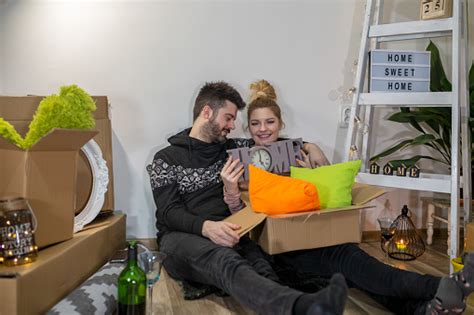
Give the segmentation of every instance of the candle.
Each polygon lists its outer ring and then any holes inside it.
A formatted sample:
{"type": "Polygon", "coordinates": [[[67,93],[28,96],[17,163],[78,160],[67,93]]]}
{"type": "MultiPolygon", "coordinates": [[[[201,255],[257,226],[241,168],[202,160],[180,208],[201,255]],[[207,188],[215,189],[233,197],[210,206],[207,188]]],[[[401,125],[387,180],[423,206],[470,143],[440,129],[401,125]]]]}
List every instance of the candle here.
{"type": "Polygon", "coordinates": [[[403,239],[400,239],[402,240],[396,242],[396,246],[398,250],[403,251],[405,251],[407,247],[406,241],[405,243],[403,239]]]}

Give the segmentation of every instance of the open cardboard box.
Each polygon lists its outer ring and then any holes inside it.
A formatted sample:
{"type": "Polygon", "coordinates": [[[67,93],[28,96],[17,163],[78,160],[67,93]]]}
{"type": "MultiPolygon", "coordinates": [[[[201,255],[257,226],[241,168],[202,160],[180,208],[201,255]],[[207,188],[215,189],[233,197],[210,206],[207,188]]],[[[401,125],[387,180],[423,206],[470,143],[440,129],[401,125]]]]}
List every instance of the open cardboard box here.
{"type": "MultiPolygon", "coordinates": [[[[103,157],[106,161],[109,173],[109,181],[106,193],[104,197],[104,204],[101,211],[107,211],[114,210],[113,168],[111,130],[110,112],[108,101],[106,96],[92,96],[96,104],[97,109],[94,113],[96,124],[95,129],[100,132],[93,138],[97,143],[101,149],[103,157]]],[[[24,136],[28,132],[28,127],[39,104],[44,97],[42,96],[0,96],[0,117],[12,124],[20,134],[24,136]]],[[[92,171],[86,156],[80,150],[77,166],[76,203],[74,210],[77,214],[84,208],[89,198],[92,191],[92,171]]]]}
{"type": "Polygon", "coordinates": [[[290,214],[286,215],[268,216],[264,214],[254,212],[251,208],[247,193],[242,193],[242,198],[248,206],[224,220],[240,225],[239,236],[250,232],[250,237],[256,241],[268,254],[275,254],[298,250],[325,247],[345,243],[360,243],[362,234],[359,210],[371,207],[366,204],[386,192],[379,187],[355,183],[352,192],[353,205],[342,208],[311,211],[290,214]]]}
{"type": "Polygon", "coordinates": [[[28,200],[37,220],[37,228],[35,234],[36,245],[42,247],[72,238],[73,233],[76,180],[76,165],[78,153],[82,146],[98,133],[96,131],[86,130],[54,129],[38,141],[34,146],[27,150],[22,150],[0,136],[0,200],[9,197],[23,197],[28,200]]]}
{"type": "Polygon", "coordinates": [[[97,220],[97,224],[75,234],[72,239],[39,251],[38,259],[34,262],[26,265],[11,267],[0,266],[0,314],[44,314],[59,301],[81,284],[104,264],[118,250],[124,247],[125,241],[125,215],[110,215],[105,218],[97,220]]]}

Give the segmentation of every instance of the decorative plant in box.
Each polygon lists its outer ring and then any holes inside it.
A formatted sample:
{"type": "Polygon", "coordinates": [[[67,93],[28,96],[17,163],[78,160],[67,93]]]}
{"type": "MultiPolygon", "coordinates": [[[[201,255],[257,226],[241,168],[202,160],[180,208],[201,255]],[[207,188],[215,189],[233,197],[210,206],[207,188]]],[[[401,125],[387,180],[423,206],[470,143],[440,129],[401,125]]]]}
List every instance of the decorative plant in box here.
{"type": "MultiPolygon", "coordinates": [[[[441,157],[435,158],[431,156],[421,155],[416,155],[406,159],[392,160],[390,162],[395,168],[403,164],[407,167],[411,167],[421,159],[429,159],[451,166],[451,108],[447,107],[429,107],[407,108],[401,107],[400,111],[389,116],[388,120],[405,124],[407,123],[420,133],[416,137],[409,139],[404,139],[380,153],[370,158],[370,161],[375,161],[383,157],[389,156],[411,147],[421,146],[425,146],[432,150],[439,152],[441,157]]],[[[446,92],[452,90],[452,86],[446,76],[440,57],[439,50],[431,40],[426,49],[431,52],[431,59],[430,90],[433,92],[446,92]]],[[[471,138],[473,136],[472,124],[474,115],[474,63],[469,70],[469,91],[471,138]]]]}
{"type": "Polygon", "coordinates": [[[55,128],[76,129],[92,129],[95,125],[95,120],[92,113],[96,110],[96,105],[90,95],[76,85],[61,86],[59,95],[54,94],[46,97],[41,101],[29,126],[29,130],[24,139],[10,123],[0,117],[0,135],[19,147],[23,149],[27,149],[31,147],[40,139],[50,131],[55,128]]]}

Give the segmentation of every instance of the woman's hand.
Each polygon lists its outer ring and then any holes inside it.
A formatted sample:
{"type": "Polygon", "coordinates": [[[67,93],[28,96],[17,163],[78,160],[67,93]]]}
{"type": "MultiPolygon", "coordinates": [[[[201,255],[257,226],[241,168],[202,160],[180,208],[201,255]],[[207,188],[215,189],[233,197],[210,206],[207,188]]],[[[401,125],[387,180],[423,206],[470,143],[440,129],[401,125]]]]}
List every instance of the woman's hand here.
{"type": "Polygon", "coordinates": [[[296,159],[297,164],[301,167],[306,168],[313,168],[309,159],[309,155],[305,153],[305,151],[304,150],[300,150],[302,158],[303,158],[302,160],[296,159]]]}
{"type": "Polygon", "coordinates": [[[325,165],[329,165],[330,164],[328,160],[321,149],[315,144],[311,143],[305,143],[303,147],[302,154],[303,160],[297,160],[298,164],[303,167],[310,168],[314,168],[325,165]]]}
{"type": "Polygon", "coordinates": [[[225,188],[227,192],[234,193],[239,192],[238,182],[240,178],[244,172],[244,167],[242,163],[237,159],[233,160],[231,155],[226,162],[220,174],[222,180],[224,184],[225,188]]]}

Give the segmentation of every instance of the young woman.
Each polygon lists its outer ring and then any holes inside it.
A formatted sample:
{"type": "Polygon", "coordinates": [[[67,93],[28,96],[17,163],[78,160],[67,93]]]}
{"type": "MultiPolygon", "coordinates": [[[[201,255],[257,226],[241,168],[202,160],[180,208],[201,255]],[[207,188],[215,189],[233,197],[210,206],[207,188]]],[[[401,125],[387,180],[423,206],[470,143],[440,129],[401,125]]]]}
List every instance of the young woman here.
{"type": "MultiPolygon", "coordinates": [[[[260,145],[265,145],[283,139],[279,137],[281,131],[284,127],[284,123],[281,116],[281,110],[279,106],[276,102],[276,94],[274,88],[265,80],[255,81],[249,86],[252,91],[251,100],[247,112],[248,129],[252,137],[249,141],[249,146],[260,145]]],[[[244,171],[243,166],[237,159],[233,161],[229,159],[223,168],[221,175],[224,185],[224,199],[229,206],[230,211],[233,213],[243,208],[243,204],[240,198],[239,187],[246,189],[246,183],[238,182],[244,171]]],[[[298,164],[303,167],[312,168],[330,164],[323,152],[316,144],[309,143],[305,143],[301,154],[304,160],[297,160],[298,164]]]]}
{"type": "MultiPolygon", "coordinates": [[[[290,267],[305,273],[329,278],[336,273],[342,273],[350,286],[355,287],[367,293],[391,311],[397,314],[461,314],[465,308],[465,299],[474,289],[474,253],[469,255],[464,269],[450,277],[439,278],[396,269],[382,263],[367,254],[354,244],[343,244],[329,247],[280,254],[273,257],[274,261],[280,266],[290,267]]],[[[264,145],[278,140],[280,131],[283,126],[280,109],[276,101],[275,89],[264,79],[251,84],[252,96],[248,109],[248,118],[249,130],[253,140],[253,144],[264,145]]],[[[242,209],[244,205],[240,198],[238,183],[239,179],[243,173],[243,165],[237,160],[229,159],[220,173],[224,184],[224,199],[232,213],[242,209]]],[[[329,163],[323,153],[316,145],[307,149],[310,155],[304,155],[304,161],[300,161],[301,166],[312,167],[329,163]]]]}

